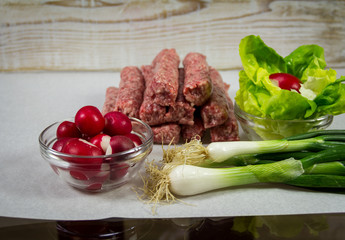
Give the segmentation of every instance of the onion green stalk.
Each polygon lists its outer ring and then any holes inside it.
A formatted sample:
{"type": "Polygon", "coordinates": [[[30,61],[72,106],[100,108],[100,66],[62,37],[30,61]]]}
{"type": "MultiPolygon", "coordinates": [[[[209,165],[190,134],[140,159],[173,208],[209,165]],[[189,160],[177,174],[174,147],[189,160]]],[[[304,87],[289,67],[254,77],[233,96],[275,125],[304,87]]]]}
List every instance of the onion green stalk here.
{"type": "Polygon", "coordinates": [[[321,163],[337,161],[341,161],[345,160],[345,147],[343,146],[338,146],[333,148],[327,149],[305,157],[300,160],[302,162],[304,170],[309,168],[316,164],[321,163]]]}
{"type": "Polygon", "coordinates": [[[303,134],[298,135],[294,140],[285,139],[277,140],[253,141],[214,142],[205,147],[200,140],[195,139],[181,146],[165,150],[164,149],[163,160],[166,162],[178,162],[190,165],[219,167],[220,165],[230,166],[254,164],[258,159],[255,157],[259,154],[269,154],[289,152],[312,151],[318,151],[341,146],[345,147],[345,130],[324,130],[324,131],[305,134],[306,138],[303,138],[303,134]]]}
{"type": "Polygon", "coordinates": [[[335,137],[340,135],[344,136],[345,132],[345,130],[337,129],[333,129],[335,130],[323,130],[313,131],[305,133],[297,134],[289,137],[283,138],[286,140],[296,140],[309,138],[313,138],[319,136],[327,136],[330,138],[331,136],[335,137]]]}
{"type": "Polygon", "coordinates": [[[282,160],[288,158],[299,159],[302,163],[306,173],[315,174],[320,174],[345,175],[345,165],[344,167],[345,159],[345,146],[335,146],[335,147],[324,150],[317,152],[291,152],[278,154],[275,156],[272,154],[266,154],[255,156],[251,159],[255,159],[246,161],[251,161],[255,164],[264,164],[282,160]]]}
{"type": "Polygon", "coordinates": [[[320,174],[313,174],[307,175],[309,174],[303,174],[292,180],[285,182],[287,184],[302,187],[313,188],[334,189],[340,189],[344,190],[345,186],[345,176],[334,175],[320,174]]]}
{"type": "Polygon", "coordinates": [[[345,165],[344,167],[345,161],[333,161],[335,162],[330,162],[315,164],[312,166],[306,169],[306,174],[313,174],[334,175],[345,176],[345,165]]]}

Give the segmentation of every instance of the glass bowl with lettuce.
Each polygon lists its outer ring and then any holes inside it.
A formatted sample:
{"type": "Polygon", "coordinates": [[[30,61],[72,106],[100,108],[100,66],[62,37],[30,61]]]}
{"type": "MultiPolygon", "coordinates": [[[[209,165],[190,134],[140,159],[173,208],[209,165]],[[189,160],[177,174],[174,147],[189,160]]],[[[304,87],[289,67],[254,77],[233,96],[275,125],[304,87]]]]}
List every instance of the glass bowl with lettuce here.
{"type": "Polygon", "coordinates": [[[327,128],[332,122],[333,116],[345,113],[345,83],[345,75],[338,78],[335,70],[326,68],[323,48],[316,45],[302,45],[285,57],[280,56],[275,50],[267,46],[259,36],[250,35],[242,39],[239,47],[239,51],[243,67],[239,74],[239,88],[235,97],[235,114],[244,132],[250,140],[258,140],[279,139],[300,133],[327,128]]]}

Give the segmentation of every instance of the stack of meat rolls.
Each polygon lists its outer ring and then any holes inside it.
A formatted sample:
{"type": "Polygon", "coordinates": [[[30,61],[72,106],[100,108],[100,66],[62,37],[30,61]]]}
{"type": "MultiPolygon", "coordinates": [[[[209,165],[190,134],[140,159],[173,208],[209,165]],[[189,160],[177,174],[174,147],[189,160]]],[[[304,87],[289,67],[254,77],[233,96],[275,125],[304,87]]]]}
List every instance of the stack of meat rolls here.
{"type": "Polygon", "coordinates": [[[233,103],[228,93],[230,85],[226,84],[217,70],[207,64],[206,58],[203,54],[192,52],[187,54],[181,63],[180,58],[175,49],[163,49],[153,60],[151,64],[139,67],[133,66],[127,66],[121,70],[119,87],[111,86],[106,90],[105,99],[102,111],[103,115],[111,111],[120,111],[130,117],[138,118],[150,125],[154,134],[154,142],[160,144],[173,144],[188,141],[195,137],[201,138],[208,133],[212,142],[221,141],[239,141],[238,126],[233,110],[233,103]]]}

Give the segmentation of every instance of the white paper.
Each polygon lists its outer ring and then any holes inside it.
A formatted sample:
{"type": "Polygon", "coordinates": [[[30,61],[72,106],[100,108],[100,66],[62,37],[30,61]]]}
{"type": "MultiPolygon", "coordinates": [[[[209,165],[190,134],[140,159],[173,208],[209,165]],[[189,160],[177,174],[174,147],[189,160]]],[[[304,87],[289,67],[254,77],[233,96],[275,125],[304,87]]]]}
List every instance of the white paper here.
{"type": "MultiPolygon", "coordinates": [[[[40,155],[38,137],[41,131],[53,122],[73,116],[80,107],[87,105],[93,105],[101,108],[103,105],[106,87],[119,85],[119,73],[105,72],[95,72],[79,73],[71,72],[61,73],[41,72],[39,73],[0,73],[0,114],[1,118],[0,131],[0,216],[7,217],[54,220],[89,220],[119,217],[124,218],[165,218],[198,217],[249,216],[324,213],[334,213],[345,212],[345,195],[318,192],[282,185],[254,185],[221,190],[181,199],[184,203],[180,202],[169,205],[157,205],[156,215],[152,215],[151,206],[140,201],[131,187],[141,185],[141,179],[136,179],[131,183],[118,189],[103,193],[89,194],[71,188],[58,177],[40,155]]],[[[231,84],[230,94],[233,99],[238,88],[238,71],[221,72],[225,81],[231,84]]],[[[149,159],[159,160],[162,155],[161,145],[155,145],[149,159]]],[[[344,116],[336,116],[331,128],[344,128],[344,116]]],[[[340,75],[345,75],[345,70],[337,70],[340,75]]]]}

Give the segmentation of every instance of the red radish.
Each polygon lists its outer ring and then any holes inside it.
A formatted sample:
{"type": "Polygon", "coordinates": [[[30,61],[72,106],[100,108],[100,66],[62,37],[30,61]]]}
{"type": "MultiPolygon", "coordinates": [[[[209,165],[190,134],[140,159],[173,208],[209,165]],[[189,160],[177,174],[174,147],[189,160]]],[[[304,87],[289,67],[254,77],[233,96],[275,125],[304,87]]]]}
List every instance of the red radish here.
{"type": "Polygon", "coordinates": [[[90,141],[93,136],[89,136],[84,134],[83,133],[81,138],[87,141],[90,141]]]}
{"type": "MultiPolygon", "coordinates": [[[[94,145],[90,143],[83,139],[77,138],[73,138],[67,142],[62,149],[62,152],[67,154],[83,156],[96,156],[103,155],[103,151],[94,145]]],[[[74,163],[83,164],[91,164],[91,166],[87,166],[87,168],[99,168],[101,163],[103,162],[102,158],[77,158],[79,157],[67,158],[66,156],[66,160],[74,163]]]]}
{"type": "Polygon", "coordinates": [[[93,144],[103,150],[104,154],[105,153],[107,148],[108,148],[111,136],[104,134],[101,133],[93,137],[88,141],[92,144],[93,144]]]}
{"type": "Polygon", "coordinates": [[[138,146],[142,144],[142,142],[139,136],[135,134],[131,133],[127,133],[129,134],[123,135],[129,138],[134,142],[135,146],[138,146]]]}
{"type": "Polygon", "coordinates": [[[94,190],[101,189],[98,187],[97,189],[96,184],[98,185],[101,183],[91,181],[89,177],[81,171],[68,171],[69,176],[67,175],[65,176],[72,185],[80,189],[90,190],[94,190]],[[94,185],[95,183],[95,187],[91,187],[89,186],[94,185]]]}
{"type": "Polygon", "coordinates": [[[70,173],[71,176],[76,179],[81,180],[88,180],[89,178],[87,174],[85,173],[87,172],[75,170],[71,170],[70,173]]]}
{"type": "Polygon", "coordinates": [[[122,178],[127,174],[129,167],[129,165],[125,163],[120,163],[118,164],[113,164],[110,173],[110,179],[113,180],[117,180],[122,178]]]}
{"type": "Polygon", "coordinates": [[[99,169],[95,170],[91,169],[75,168],[71,168],[70,173],[71,176],[76,179],[81,180],[89,180],[92,182],[97,182],[97,183],[106,181],[109,177],[110,173],[110,168],[109,164],[105,163],[102,163],[99,169]]]}
{"type": "Polygon", "coordinates": [[[101,169],[91,178],[92,181],[97,182],[106,182],[104,181],[108,180],[110,173],[110,165],[108,163],[104,163],[101,165],[101,169]]]}
{"type": "Polygon", "coordinates": [[[80,132],[88,136],[94,136],[102,132],[105,125],[105,120],[102,114],[99,110],[99,109],[93,106],[85,106],[78,110],[78,111],[75,116],[75,123],[78,128],[80,132]]]}
{"type": "Polygon", "coordinates": [[[59,139],[67,137],[76,138],[77,138],[81,137],[81,133],[74,122],[68,121],[63,121],[58,127],[56,133],[57,138],[59,139]]]}
{"type": "Polygon", "coordinates": [[[107,156],[108,154],[112,154],[129,150],[135,147],[135,145],[131,139],[125,136],[120,135],[116,135],[116,136],[111,137],[108,148],[107,148],[106,152],[107,156]]]}
{"type": "Polygon", "coordinates": [[[86,175],[82,176],[82,172],[78,170],[77,170],[73,172],[71,170],[65,169],[59,169],[61,170],[60,172],[68,182],[72,182],[71,183],[79,188],[83,188],[84,189],[89,185],[89,181],[86,175]],[[79,171],[80,173],[80,175],[77,174],[79,173],[75,173],[79,171]]]}
{"type": "Polygon", "coordinates": [[[299,94],[300,92],[299,90],[301,86],[301,81],[296,77],[290,74],[286,73],[274,73],[269,76],[269,79],[277,82],[279,87],[282,89],[289,90],[296,90],[299,94]]]}
{"type": "Polygon", "coordinates": [[[102,183],[92,183],[92,184],[86,187],[86,190],[94,191],[99,190],[102,188],[102,183]]]}
{"type": "Polygon", "coordinates": [[[65,137],[67,138],[63,138],[59,139],[53,144],[52,149],[53,149],[60,152],[62,151],[62,149],[67,142],[71,139],[73,138],[65,137]]]}
{"type": "Polygon", "coordinates": [[[111,136],[118,135],[124,135],[130,133],[132,130],[132,125],[130,120],[126,115],[121,112],[115,111],[107,113],[104,117],[105,119],[105,125],[104,132],[111,136]]]}

